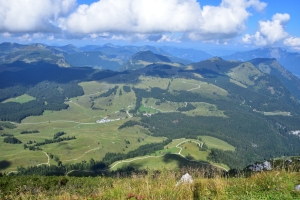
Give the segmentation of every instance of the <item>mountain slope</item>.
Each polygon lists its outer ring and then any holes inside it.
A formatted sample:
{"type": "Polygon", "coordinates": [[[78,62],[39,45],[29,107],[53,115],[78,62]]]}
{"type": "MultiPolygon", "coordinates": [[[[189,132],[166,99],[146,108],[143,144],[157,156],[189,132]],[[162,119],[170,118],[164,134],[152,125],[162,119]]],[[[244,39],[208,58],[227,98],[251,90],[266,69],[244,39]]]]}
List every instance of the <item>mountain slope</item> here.
{"type": "Polygon", "coordinates": [[[250,60],[257,58],[274,58],[284,67],[298,77],[300,77],[300,55],[299,53],[295,53],[287,52],[287,51],[280,48],[260,48],[254,50],[242,52],[238,52],[234,54],[227,56],[223,56],[224,59],[229,60],[245,61],[250,60]]]}
{"type": "Polygon", "coordinates": [[[254,59],[249,61],[261,71],[267,74],[273,75],[274,76],[278,78],[281,82],[296,98],[300,99],[300,80],[295,76],[279,64],[279,62],[275,59],[270,59],[260,58],[262,59],[257,58],[259,59],[254,59]]]}
{"type": "Polygon", "coordinates": [[[91,67],[100,69],[104,69],[117,70],[121,65],[123,63],[122,60],[116,58],[112,58],[99,51],[90,51],[86,52],[80,52],[65,54],[64,56],[67,62],[71,64],[72,66],[77,67],[91,67]]]}
{"type": "Polygon", "coordinates": [[[167,57],[162,55],[156,54],[150,51],[141,51],[132,56],[130,60],[123,66],[120,69],[120,71],[129,70],[134,70],[145,67],[146,66],[151,64],[160,62],[161,63],[172,63],[172,61],[167,57]]]}
{"type": "Polygon", "coordinates": [[[48,47],[54,50],[59,51],[66,53],[74,53],[81,52],[81,50],[75,46],[71,44],[63,46],[52,46],[48,47]]]}
{"type": "Polygon", "coordinates": [[[214,57],[213,56],[205,52],[200,50],[190,49],[190,48],[188,49],[172,47],[168,47],[166,46],[160,48],[165,51],[167,53],[176,57],[183,59],[190,60],[194,62],[199,62],[199,61],[208,59],[212,57],[214,57]]]}
{"type": "Polygon", "coordinates": [[[21,48],[16,49],[18,50],[12,51],[6,55],[1,59],[0,63],[13,63],[19,61],[25,62],[26,63],[30,63],[45,62],[51,64],[55,64],[61,67],[70,67],[69,63],[67,63],[62,53],[56,53],[48,47],[44,45],[40,44],[34,44],[32,45],[28,45],[22,48],[21,48]]]}
{"type": "Polygon", "coordinates": [[[21,49],[25,47],[25,45],[23,45],[15,43],[3,42],[5,43],[1,43],[0,46],[0,57],[1,57],[10,53],[21,49]]]}

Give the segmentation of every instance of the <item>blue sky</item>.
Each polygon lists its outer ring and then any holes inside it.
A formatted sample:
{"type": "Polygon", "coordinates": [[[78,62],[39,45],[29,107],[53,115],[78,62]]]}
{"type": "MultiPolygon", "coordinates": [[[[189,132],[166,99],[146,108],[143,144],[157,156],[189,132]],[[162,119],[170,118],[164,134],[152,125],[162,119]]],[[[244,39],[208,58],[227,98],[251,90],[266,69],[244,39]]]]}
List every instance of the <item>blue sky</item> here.
{"type": "Polygon", "coordinates": [[[300,16],[299,11],[300,1],[296,0],[191,0],[63,0],[29,0],[25,1],[17,0],[0,0],[0,42],[37,43],[63,45],[71,43],[78,46],[90,44],[102,45],[108,43],[124,45],[150,45],[161,46],[166,45],[171,46],[188,47],[205,50],[213,49],[247,50],[262,47],[280,46],[292,51],[300,51],[300,31],[299,24],[300,16]]]}

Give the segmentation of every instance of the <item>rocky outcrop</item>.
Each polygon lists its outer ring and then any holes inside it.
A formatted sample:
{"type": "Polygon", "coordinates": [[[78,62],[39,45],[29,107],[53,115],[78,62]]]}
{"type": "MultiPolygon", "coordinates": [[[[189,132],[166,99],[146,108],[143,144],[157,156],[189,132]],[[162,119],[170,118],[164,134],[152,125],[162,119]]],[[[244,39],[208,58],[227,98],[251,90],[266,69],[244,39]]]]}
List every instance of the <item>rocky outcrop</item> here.
{"type": "Polygon", "coordinates": [[[259,172],[265,170],[272,170],[271,163],[268,161],[266,161],[262,163],[256,163],[251,165],[246,168],[247,169],[254,172],[259,172]]]}
{"type": "Polygon", "coordinates": [[[182,176],[179,182],[177,182],[176,186],[178,186],[180,184],[185,183],[192,184],[194,182],[192,176],[187,173],[186,174],[182,176]]]}

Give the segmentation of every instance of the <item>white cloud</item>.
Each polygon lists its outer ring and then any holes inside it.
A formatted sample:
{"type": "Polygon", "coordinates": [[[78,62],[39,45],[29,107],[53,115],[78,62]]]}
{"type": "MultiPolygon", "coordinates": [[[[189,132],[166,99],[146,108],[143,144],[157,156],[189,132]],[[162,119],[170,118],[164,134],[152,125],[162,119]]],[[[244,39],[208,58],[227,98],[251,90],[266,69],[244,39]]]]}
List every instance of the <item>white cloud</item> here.
{"type": "Polygon", "coordinates": [[[20,33],[31,32],[51,32],[57,30],[57,26],[56,22],[58,18],[66,15],[70,10],[76,6],[76,0],[0,0],[0,32],[20,33]]]}
{"type": "Polygon", "coordinates": [[[35,39],[41,39],[45,37],[44,34],[40,33],[34,33],[32,37],[35,39]]]}
{"type": "Polygon", "coordinates": [[[298,37],[290,37],[288,38],[287,38],[284,40],[284,44],[287,46],[294,48],[296,50],[300,51],[300,38],[298,37]]]}
{"type": "Polygon", "coordinates": [[[109,37],[110,34],[106,32],[98,34],[93,33],[88,35],[93,39],[95,39],[101,37],[101,38],[105,38],[109,37]]]}
{"type": "Polygon", "coordinates": [[[272,17],[272,21],[259,21],[260,30],[261,34],[265,37],[268,43],[272,44],[285,38],[289,35],[288,34],[284,29],[286,24],[289,20],[290,18],[289,14],[283,14],[277,13],[272,17]]]}
{"type": "Polygon", "coordinates": [[[180,32],[190,39],[195,40],[230,39],[242,33],[245,29],[245,22],[251,14],[246,10],[251,7],[261,12],[267,5],[259,0],[223,0],[219,6],[205,6],[201,9],[200,4],[195,0],[102,0],[89,5],[80,5],[77,10],[67,17],[60,20],[59,27],[68,32],[75,34],[98,34],[103,32],[116,33],[123,35],[122,37],[126,38],[126,34],[162,34],[180,32]]]}
{"type": "Polygon", "coordinates": [[[32,39],[30,35],[28,34],[24,34],[24,35],[17,38],[21,41],[32,41],[32,39]]]}
{"type": "Polygon", "coordinates": [[[52,35],[46,38],[49,40],[54,40],[54,36],[52,35]]]}
{"type": "Polygon", "coordinates": [[[242,39],[243,42],[247,44],[250,44],[254,42],[256,45],[260,46],[264,46],[268,44],[267,40],[265,38],[260,32],[257,32],[253,35],[246,34],[242,39]]]}
{"type": "Polygon", "coordinates": [[[11,34],[7,32],[5,32],[1,34],[3,37],[11,37],[11,34]]]}
{"type": "Polygon", "coordinates": [[[262,2],[261,2],[258,0],[249,0],[247,3],[247,7],[253,6],[256,10],[260,12],[264,10],[266,8],[267,4],[268,3],[262,2]]]}
{"type": "MultiPolygon", "coordinates": [[[[74,38],[78,39],[87,38],[94,40],[98,38],[106,39],[127,40],[174,41],[178,41],[186,39],[190,40],[215,41],[222,43],[227,42],[238,35],[242,34],[246,27],[245,23],[251,15],[249,11],[250,7],[260,12],[268,5],[260,0],[222,0],[219,6],[200,5],[196,0],[105,0],[97,1],[89,5],[82,4],[77,7],[77,0],[0,0],[0,32],[15,35],[25,34],[30,34],[32,39],[38,39],[50,37],[54,34],[56,38],[74,38]],[[172,36],[174,32],[176,37],[172,36]]],[[[284,17],[279,15],[273,19],[282,22],[289,20],[284,17]]],[[[269,26],[265,25],[266,32],[269,26]]]]}
{"type": "Polygon", "coordinates": [[[259,30],[253,35],[246,34],[242,39],[243,42],[249,44],[254,43],[254,44],[259,46],[272,45],[288,37],[289,35],[285,30],[285,26],[288,22],[290,19],[290,15],[285,13],[285,14],[278,13],[274,15],[273,14],[272,21],[266,20],[268,21],[259,21],[259,30]]]}

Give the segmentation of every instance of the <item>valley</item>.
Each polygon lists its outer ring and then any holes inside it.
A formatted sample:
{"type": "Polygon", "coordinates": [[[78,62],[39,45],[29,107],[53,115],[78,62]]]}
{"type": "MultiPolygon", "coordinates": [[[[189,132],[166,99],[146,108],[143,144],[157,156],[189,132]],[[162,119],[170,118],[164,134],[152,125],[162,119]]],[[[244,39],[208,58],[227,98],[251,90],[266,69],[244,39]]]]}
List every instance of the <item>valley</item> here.
{"type": "MultiPolygon", "coordinates": [[[[295,78],[272,59],[259,59],[249,62],[227,61],[217,57],[186,65],[173,62],[170,57],[149,51],[149,46],[144,51],[136,53],[125,62],[123,66],[126,71],[115,71],[86,67],[60,67],[52,62],[36,61],[30,64],[22,61],[17,61],[5,65],[5,70],[0,75],[12,80],[1,85],[0,96],[1,139],[0,172],[6,173],[18,171],[18,173],[41,173],[70,174],[83,172],[94,173],[151,169],[156,170],[165,169],[176,170],[186,167],[203,167],[207,166],[227,170],[236,168],[241,169],[251,163],[284,155],[289,156],[298,155],[300,140],[297,134],[289,134],[299,130],[300,115],[297,82],[287,82],[290,77],[295,78]],[[36,79],[32,79],[33,74],[36,79]]],[[[44,49],[40,58],[49,59],[45,53],[52,51],[49,47],[34,45],[30,50],[44,49]]],[[[112,47],[105,47],[107,51],[112,47]]]]}
{"type": "MultiPolygon", "coordinates": [[[[52,164],[57,164],[52,160],[45,162],[49,153],[58,157],[63,164],[71,164],[90,160],[91,158],[101,160],[107,152],[120,152],[125,153],[147,143],[161,142],[165,137],[153,137],[147,129],[140,127],[134,127],[118,130],[116,129],[127,121],[133,118],[129,111],[136,106],[136,97],[134,91],[124,91],[124,86],[144,89],[148,89],[154,86],[161,86],[160,89],[167,89],[169,84],[170,91],[176,88],[182,90],[192,90],[197,86],[204,83],[195,81],[183,79],[176,79],[173,81],[167,78],[144,77],[142,75],[139,79],[143,82],[136,85],[128,84],[111,84],[105,81],[101,82],[92,81],[78,83],[84,89],[84,95],[71,98],[65,103],[69,106],[66,110],[56,111],[45,110],[41,116],[33,116],[25,118],[19,123],[12,123],[18,126],[14,129],[6,129],[0,132],[12,134],[17,138],[24,144],[17,145],[6,144],[0,141],[2,153],[0,159],[8,162],[10,166],[2,170],[2,172],[9,172],[14,171],[21,166],[38,166],[43,163],[52,164]],[[41,142],[52,137],[52,135],[60,131],[65,131],[69,137],[75,136],[77,140],[45,145],[42,147],[43,151],[32,151],[24,150],[23,145],[30,141],[41,142]],[[117,85],[118,89],[115,94],[108,97],[99,97],[117,85]],[[23,130],[39,130],[38,134],[19,134],[23,130]],[[103,123],[97,123],[97,120],[108,118],[111,122],[103,123]],[[124,140],[131,141],[128,146],[124,140]]],[[[141,102],[143,103],[139,109],[140,113],[147,113],[152,114],[158,113],[180,112],[176,109],[186,107],[187,102],[165,102],[157,105],[158,99],[150,98],[146,98],[141,102]]],[[[200,114],[214,116],[225,116],[222,111],[218,111],[214,105],[201,102],[194,102],[195,109],[191,112],[187,110],[185,113],[191,116],[200,114]]],[[[150,154],[153,158],[171,152],[178,154],[178,147],[174,147],[171,146],[159,153],[150,154]]],[[[200,152],[199,150],[193,153],[207,163],[206,156],[201,156],[201,154],[208,155],[207,151],[200,152]]],[[[201,91],[206,93],[222,90],[215,86],[205,88],[201,91]]],[[[179,166],[175,161],[182,158],[173,157],[172,165],[168,164],[170,169],[175,169],[179,166]]],[[[155,160],[154,169],[159,169],[165,162],[161,159],[159,164],[155,160]]],[[[183,158],[189,154],[187,150],[183,150],[184,154],[180,154],[183,158]]],[[[118,169],[119,165],[112,164],[111,169],[118,169]]],[[[23,99],[29,95],[24,95],[13,99],[23,99]]],[[[7,100],[1,103],[9,102],[13,100],[7,100]]],[[[133,119],[139,119],[138,115],[133,119]]]]}
{"type": "Polygon", "coordinates": [[[229,200],[300,199],[300,56],[299,1],[242,0],[72,0],[0,0],[0,199],[11,200],[65,199],[144,200],[170,199],[187,200],[229,200]]]}

